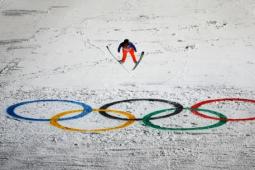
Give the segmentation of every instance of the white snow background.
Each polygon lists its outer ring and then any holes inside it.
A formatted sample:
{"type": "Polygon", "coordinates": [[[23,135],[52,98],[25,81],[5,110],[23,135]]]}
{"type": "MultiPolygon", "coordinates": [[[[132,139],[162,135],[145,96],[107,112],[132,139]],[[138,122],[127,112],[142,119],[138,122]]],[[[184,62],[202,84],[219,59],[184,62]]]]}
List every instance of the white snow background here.
{"type": "MultiPolygon", "coordinates": [[[[0,170],[19,169],[90,169],[127,169],[131,170],[178,169],[255,169],[255,121],[228,122],[222,126],[206,130],[188,131],[159,130],[146,126],[139,120],[129,127],[99,134],[74,132],[53,127],[49,122],[38,122],[16,119],[6,114],[6,109],[10,106],[24,101],[50,99],[71,100],[83,102],[95,109],[114,101],[138,98],[152,98],[168,100],[179,103],[185,107],[190,107],[196,103],[207,99],[230,98],[255,99],[255,0],[249,0],[85,0],[0,0],[0,164],[0,170]],[[128,71],[115,61],[105,47],[109,45],[113,53],[120,59],[122,55],[117,53],[117,47],[126,37],[136,45],[138,52],[145,51],[145,56],[136,70],[132,71],[133,63],[129,56],[124,66],[128,71]]],[[[22,105],[14,111],[25,117],[49,119],[58,113],[70,110],[82,109],[80,105],[58,102],[47,102],[22,105]]],[[[206,126],[217,123],[217,121],[198,117],[186,109],[177,115],[151,121],[160,126],[178,128],[188,128],[206,126]]],[[[255,103],[228,101],[208,104],[200,108],[218,111],[229,118],[238,118],[255,117],[255,103]]],[[[125,122],[104,117],[95,111],[82,118],[58,122],[63,125],[74,128],[89,129],[104,128],[117,126],[125,122]]],[[[144,101],[117,104],[109,108],[130,112],[137,117],[142,117],[151,112],[172,107],[165,103],[144,101]]]]}

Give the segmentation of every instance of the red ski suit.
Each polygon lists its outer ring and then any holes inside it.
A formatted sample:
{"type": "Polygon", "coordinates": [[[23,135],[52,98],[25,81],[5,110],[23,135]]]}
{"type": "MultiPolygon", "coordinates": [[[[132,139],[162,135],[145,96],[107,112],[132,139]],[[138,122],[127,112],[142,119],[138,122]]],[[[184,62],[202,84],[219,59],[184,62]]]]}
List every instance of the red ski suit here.
{"type": "Polygon", "coordinates": [[[134,43],[129,42],[127,46],[128,47],[124,47],[124,43],[121,43],[118,48],[118,52],[120,52],[121,47],[122,48],[122,52],[123,54],[121,62],[122,62],[124,63],[126,59],[128,53],[130,54],[134,63],[135,63],[137,62],[135,54],[136,50],[136,47],[132,44],[134,43]]]}
{"type": "Polygon", "coordinates": [[[130,54],[134,63],[136,63],[137,62],[134,49],[132,48],[123,48],[122,51],[123,54],[121,62],[122,61],[124,63],[126,59],[127,55],[127,53],[131,53],[130,54]]]}

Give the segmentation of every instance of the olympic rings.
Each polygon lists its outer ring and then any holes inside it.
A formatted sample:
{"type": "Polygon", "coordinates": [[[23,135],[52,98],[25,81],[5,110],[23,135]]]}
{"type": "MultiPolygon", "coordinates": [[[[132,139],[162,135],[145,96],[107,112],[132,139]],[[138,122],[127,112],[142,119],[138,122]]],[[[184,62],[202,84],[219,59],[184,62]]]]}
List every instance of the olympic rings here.
{"type": "MultiPolygon", "coordinates": [[[[155,101],[169,104],[174,106],[175,108],[174,112],[173,113],[162,116],[154,117],[150,119],[157,119],[164,118],[175,115],[181,112],[183,108],[183,106],[181,104],[174,102],[166,100],[160,99],[142,98],[140,99],[131,99],[119,101],[117,101],[103,105],[103,106],[99,108],[104,110],[107,109],[111,106],[120,103],[136,101],[155,101]]],[[[130,120],[130,119],[113,116],[109,114],[105,111],[99,111],[100,114],[106,117],[111,119],[124,120],[130,120]]],[[[136,118],[132,120],[140,121],[144,118],[136,118]]]]}
{"type": "MultiPolygon", "coordinates": [[[[218,118],[205,115],[199,112],[198,108],[203,105],[210,103],[216,102],[227,101],[236,101],[247,102],[254,103],[255,105],[255,100],[248,99],[234,98],[223,98],[221,99],[215,99],[203,101],[193,105],[191,108],[192,108],[192,113],[198,116],[209,119],[217,120],[221,120],[223,118],[218,118]]],[[[255,120],[255,117],[250,117],[248,118],[241,118],[237,119],[233,118],[228,118],[227,121],[244,121],[255,120]]]]}
{"type": "Polygon", "coordinates": [[[82,112],[80,114],[70,117],[59,119],[61,120],[65,120],[76,119],[84,116],[92,111],[92,108],[89,106],[83,103],[75,101],[69,100],[50,99],[49,99],[45,100],[41,100],[27,101],[15,104],[8,107],[6,111],[8,112],[6,113],[15,118],[26,120],[33,121],[50,121],[50,119],[40,119],[25,117],[18,115],[15,111],[16,108],[20,106],[32,103],[43,102],[63,102],[76,104],[82,106],[83,108],[82,112]]]}
{"type": "Polygon", "coordinates": [[[66,127],[58,123],[58,120],[62,117],[69,114],[84,111],[82,110],[73,110],[60,113],[51,118],[51,122],[50,120],[51,125],[52,125],[61,129],[67,130],[69,131],[73,131],[86,133],[87,132],[98,133],[108,131],[115,130],[129,126],[134,123],[135,116],[128,112],[121,111],[117,110],[111,110],[93,109],[94,112],[104,111],[111,112],[121,115],[126,116],[129,120],[125,123],[115,127],[107,128],[96,129],[90,130],[82,129],[72,128],[66,127]]]}
{"type": "MultiPolygon", "coordinates": [[[[213,111],[205,109],[198,109],[196,110],[207,112],[214,114],[220,118],[219,122],[218,122],[215,124],[207,126],[202,127],[186,128],[174,128],[162,127],[154,124],[150,121],[152,116],[155,115],[171,110],[174,110],[172,109],[165,109],[161,110],[150,113],[143,118],[143,122],[146,126],[150,126],[150,127],[162,130],[171,130],[182,131],[197,130],[201,130],[213,128],[221,126],[227,122],[226,119],[228,118],[222,114],[215,111],[213,111]]],[[[191,110],[191,108],[182,108],[185,110],[191,110]]]]}
{"type": "Polygon", "coordinates": [[[203,130],[218,127],[224,124],[229,121],[242,121],[255,120],[255,117],[241,118],[228,118],[221,113],[203,108],[198,108],[202,106],[209,103],[227,101],[233,101],[246,102],[255,104],[255,100],[250,99],[232,98],[227,98],[206,100],[195,104],[189,108],[189,107],[184,108],[181,104],[174,102],[162,99],[141,98],[139,99],[130,99],[112,102],[104,105],[98,109],[93,108],[85,103],[69,100],[62,100],[54,99],[40,100],[26,101],[22,102],[9,106],[6,111],[8,115],[18,119],[33,121],[50,121],[50,124],[58,128],[70,131],[82,132],[87,133],[100,133],[119,129],[124,128],[132,124],[136,121],[142,120],[145,125],[154,128],[162,130],[186,131],[203,130]],[[31,118],[22,116],[15,112],[15,109],[26,104],[36,103],[39,102],[62,102],[75,104],[79,105],[83,107],[83,109],[75,110],[71,110],[62,112],[55,115],[50,119],[31,118]],[[201,127],[181,128],[162,127],[158,125],[152,124],[151,120],[170,117],[180,113],[183,109],[186,110],[190,110],[192,113],[201,117],[218,121],[217,123],[210,125],[201,127]],[[101,115],[111,119],[121,120],[125,122],[115,127],[104,128],[92,129],[82,129],[67,127],[60,124],[59,121],[64,120],[68,120],[80,118],[93,111],[94,112],[99,112],[101,115]],[[109,109],[108,108],[116,104],[123,103],[133,102],[134,101],[141,101],[160,102],[172,105],[175,108],[167,108],[149,113],[142,118],[137,118],[132,114],[128,112],[124,111],[109,109]],[[173,111],[172,113],[161,116],[154,117],[152,116],[168,111],[173,111]],[[209,116],[199,112],[205,112],[216,115],[218,117],[209,116]],[[125,116],[126,118],[111,115],[106,112],[112,112],[116,114],[121,116],[125,116]],[[66,117],[64,116],[71,114],[76,113],[80,112],[79,114],[74,116],[66,117]]]}

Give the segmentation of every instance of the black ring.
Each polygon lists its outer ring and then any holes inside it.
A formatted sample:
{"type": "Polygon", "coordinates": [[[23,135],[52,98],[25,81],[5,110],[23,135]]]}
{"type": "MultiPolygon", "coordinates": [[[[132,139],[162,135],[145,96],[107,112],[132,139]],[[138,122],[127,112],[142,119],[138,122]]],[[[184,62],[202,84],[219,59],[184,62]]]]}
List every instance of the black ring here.
{"type": "MultiPolygon", "coordinates": [[[[132,99],[117,101],[103,105],[100,109],[107,109],[111,106],[116,104],[125,102],[140,101],[154,101],[166,103],[172,105],[176,108],[174,112],[166,115],[150,118],[152,119],[150,120],[164,118],[169,117],[175,115],[179,113],[183,110],[183,106],[181,104],[174,102],[166,100],[160,99],[143,98],[140,99],[132,99]]],[[[130,119],[124,118],[113,116],[104,111],[99,111],[100,114],[106,117],[111,119],[124,120],[126,121],[131,120],[141,121],[142,119],[143,118],[130,119]]]]}

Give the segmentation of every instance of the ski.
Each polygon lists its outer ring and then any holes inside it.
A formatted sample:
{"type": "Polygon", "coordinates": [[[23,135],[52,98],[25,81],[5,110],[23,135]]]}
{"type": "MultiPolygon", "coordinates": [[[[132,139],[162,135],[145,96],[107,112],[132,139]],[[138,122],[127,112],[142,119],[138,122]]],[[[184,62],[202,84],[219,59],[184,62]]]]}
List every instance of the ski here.
{"type": "Polygon", "coordinates": [[[129,73],[129,72],[119,61],[113,54],[110,49],[109,46],[106,46],[107,49],[111,55],[123,68],[123,69],[129,73]]]}
{"type": "Polygon", "coordinates": [[[135,65],[132,70],[135,70],[137,66],[138,66],[142,59],[144,55],[144,51],[143,50],[138,61],[135,65]]]}

